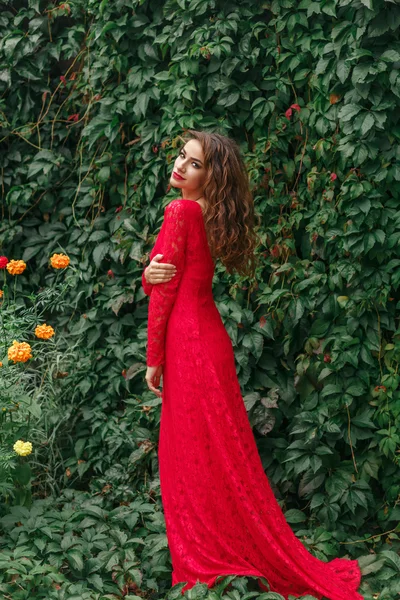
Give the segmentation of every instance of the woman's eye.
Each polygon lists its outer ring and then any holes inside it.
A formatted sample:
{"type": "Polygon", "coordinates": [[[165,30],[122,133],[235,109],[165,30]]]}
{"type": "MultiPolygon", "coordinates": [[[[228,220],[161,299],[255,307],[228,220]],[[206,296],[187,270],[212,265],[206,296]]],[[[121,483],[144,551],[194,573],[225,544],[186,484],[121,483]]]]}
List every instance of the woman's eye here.
{"type": "MultiPolygon", "coordinates": [[[[192,166],[193,164],[196,168],[200,168],[200,167],[197,163],[193,162],[192,161],[192,166]]],[[[185,157],[185,156],[183,152],[184,151],[180,151],[179,155],[183,157],[184,159],[185,157]]]]}

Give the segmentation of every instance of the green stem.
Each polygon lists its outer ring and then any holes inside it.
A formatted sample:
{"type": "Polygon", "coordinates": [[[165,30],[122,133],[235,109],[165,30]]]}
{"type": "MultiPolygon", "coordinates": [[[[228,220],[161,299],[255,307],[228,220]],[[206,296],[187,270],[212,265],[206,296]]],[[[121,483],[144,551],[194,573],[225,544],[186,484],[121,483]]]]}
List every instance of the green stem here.
{"type": "Polygon", "coordinates": [[[6,333],[4,325],[3,316],[1,308],[0,309],[0,319],[1,327],[3,335],[4,345],[5,352],[7,348],[7,340],[6,333]]]}

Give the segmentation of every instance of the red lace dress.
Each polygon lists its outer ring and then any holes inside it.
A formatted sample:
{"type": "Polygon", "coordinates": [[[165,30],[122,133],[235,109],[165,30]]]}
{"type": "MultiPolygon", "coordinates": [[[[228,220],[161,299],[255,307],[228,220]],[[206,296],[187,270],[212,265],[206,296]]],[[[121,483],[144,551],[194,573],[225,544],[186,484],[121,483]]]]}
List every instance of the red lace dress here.
{"type": "Polygon", "coordinates": [[[253,575],[266,578],[272,590],[285,596],[310,594],[319,599],[344,600],[363,600],[357,590],[361,577],[358,561],[338,558],[328,562],[320,561],[308,551],[294,534],[276,500],[263,468],[242,396],[236,370],[232,344],[213,299],[212,282],[215,266],[209,249],[200,203],[186,199],[177,199],[166,205],[163,223],[150,257],[162,252],[162,261],[176,265],[177,273],[169,282],[151,285],[142,278],[144,290],[149,296],[147,366],[163,365],[162,404],[158,454],[161,493],[168,541],[173,568],[172,583],[187,582],[181,593],[199,581],[212,586],[219,575],[253,575]]]}

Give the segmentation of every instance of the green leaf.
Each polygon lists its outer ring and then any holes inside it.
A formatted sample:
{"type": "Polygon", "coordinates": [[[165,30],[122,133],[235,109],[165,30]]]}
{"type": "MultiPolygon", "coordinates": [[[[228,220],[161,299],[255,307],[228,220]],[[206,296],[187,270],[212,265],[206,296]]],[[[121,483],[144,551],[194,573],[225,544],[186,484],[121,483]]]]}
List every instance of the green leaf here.
{"type": "Polygon", "coordinates": [[[360,105],[350,103],[343,106],[340,110],[338,116],[341,119],[346,122],[351,120],[355,115],[357,115],[362,108],[360,105]]]}
{"type": "Polygon", "coordinates": [[[253,355],[258,359],[261,355],[263,350],[264,340],[263,336],[252,329],[251,331],[247,333],[243,338],[243,346],[249,349],[253,355]]]}
{"type": "Polygon", "coordinates": [[[369,74],[370,69],[370,65],[368,63],[366,64],[360,64],[355,66],[352,73],[351,81],[354,86],[358,84],[364,84],[365,80],[369,74]]]}
{"type": "Polygon", "coordinates": [[[356,383],[351,385],[346,389],[346,393],[351,395],[352,396],[360,396],[364,394],[365,392],[364,386],[360,383],[356,383]]]}
{"type": "Polygon", "coordinates": [[[324,337],[328,331],[331,325],[331,322],[320,319],[316,319],[312,324],[310,331],[310,337],[324,337]]]}
{"type": "Polygon", "coordinates": [[[97,242],[102,241],[110,237],[109,233],[107,231],[103,230],[96,230],[98,231],[93,231],[90,235],[88,239],[89,242],[97,242]]]}
{"type": "Polygon", "coordinates": [[[252,393],[250,393],[245,395],[243,398],[244,403],[247,411],[251,411],[250,410],[255,404],[259,399],[259,394],[256,392],[252,393]]]}
{"type": "Polygon", "coordinates": [[[94,248],[92,256],[95,264],[97,268],[99,268],[101,264],[102,261],[106,255],[109,250],[110,246],[110,242],[103,242],[94,248]]]}
{"type": "Polygon", "coordinates": [[[147,93],[140,93],[138,97],[135,106],[135,111],[143,116],[147,115],[146,114],[149,101],[150,97],[147,93]]]}
{"type": "Polygon", "coordinates": [[[42,411],[40,406],[37,402],[36,400],[32,400],[30,404],[26,407],[27,409],[32,415],[33,416],[38,419],[41,417],[42,411]]]}
{"type": "Polygon", "coordinates": [[[105,515],[105,511],[100,507],[93,504],[81,508],[82,513],[87,515],[96,517],[104,519],[105,515]]]}
{"type": "Polygon", "coordinates": [[[305,513],[297,509],[291,509],[285,512],[285,517],[288,523],[295,523],[304,522],[306,521],[306,517],[305,513]]]}
{"type": "Polygon", "coordinates": [[[67,551],[65,555],[69,563],[74,570],[82,572],[83,568],[83,556],[80,552],[73,550],[71,551],[67,551]]]}
{"type": "Polygon", "coordinates": [[[361,126],[361,133],[362,137],[364,135],[373,127],[374,123],[374,118],[372,114],[371,113],[367,113],[364,118],[363,122],[361,126]]]}
{"type": "Polygon", "coordinates": [[[41,251],[43,250],[43,246],[39,245],[35,246],[32,246],[25,249],[23,254],[21,259],[27,262],[41,251]]]}
{"type": "Polygon", "coordinates": [[[379,243],[384,244],[386,237],[386,235],[382,230],[378,229],[373,232],[375,238],[379,243]]]}
{"type": "Polygon", "coordinates": [[[340,59],[337,61],[336,72],[336,73],[338,77],[342,84],[345,82],[349,75],[351,70],[351,65],[347,64],[346,59],[340,59]]]}
{"type": "Polygon", "coordinates": [[[358,427],[365,428],[376,429],[376,425],[372,422],[370,418],[371,414],[368,410],[356,415],[351,418],[351,422],[356,426],[358,427]]]}
{"type": "Polygon", "coordinates": [[[329,395],[342,393],[342,388],[340,385],[336,384],[327,384],[323,389],[321,393],[320,394],[321,398],[323,398],[329,395]]]}
{"type": "Polygon", "coordinates": [[[371,203],[369,199],[367,198],[365,198],[357,202],[357,206],[360,210],[366,214],[368,214],[371,208],[371,203]]]}
{"type": "Polygon", "coordinates": [[[76,457],[79,459],[81,458],[83,451],[87,443],[87,442],[86,438],[80,438],[75,442],[74,447],[76,457]]]}
{"type": "Polygon", "coordinates": [[[95,573],[91,573],[91,574],[87,576],[87,580],[100,592],[103,592],[104,588],[104,584],[102,579],[99,574],[95,573]]]}
{"type": "Polygon", "coordinates": [[[397,50],[393,49],[388,49],[380,56],[380,60],[382,60],[386,62],[396,62],[400,61],[400,54],[397,50]]]}
{"type": "Polygon", "coordinates": [[[97,176],[98,180],[102,183],[105,183],[110,177],[110,167],[108,166],[104,166],[98,171],[97,176]]]}
{"type": "Polygon", "coordinates": [[[17,481],[22,485],[27,486],[32,478],[32,473],[30,465],[26,462],[18,464],[13,471],[13,478],[17,481]]]}
{"type": "Polygon", "coordinates": [[[227,107],[231,106],[237,103],[241,94],[238,92],[233,92],[225,96],[220,96],[222,97],[218,100],[218,104],[223,105],[221,106],[227,107]]]}
{"type": "Polygon", "coordinates": [[[380,555],[384,556],[388,565],[395,568],[396,571],[400,573],[400,557],[395,552],[388,550],[380,552],[380,555]]]}

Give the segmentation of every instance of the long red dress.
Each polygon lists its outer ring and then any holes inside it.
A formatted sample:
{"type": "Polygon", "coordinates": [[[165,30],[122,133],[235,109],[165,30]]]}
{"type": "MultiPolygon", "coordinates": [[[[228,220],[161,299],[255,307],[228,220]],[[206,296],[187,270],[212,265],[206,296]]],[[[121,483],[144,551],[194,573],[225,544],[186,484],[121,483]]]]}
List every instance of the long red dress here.
{"type": "Polygon", "coordinates": [[[145,293],[149,295],[147,366],[163,365],[162,403],[158,454],[161,493],[168,541],[173,568],[172,583],[187,582],[181,593],[200,581],[212,586],[219,575],[253,575],[266,578],[272,590],[285,596],[310,594],[321,600],[324,596],[331,600],[363,600],[357,589],[362,579],[358,561],[338,558],[328,562],[320,561],[310,553],[292,531],[275,497],[263,468],[242,396],[236,370],[232,344],[213,299],[212,282],[215,267],[208,244],[201,205],[190,199],[176,199],[165,207],[163,223],[149,258],[159,253],[163,254],[161,261],[175,265],[178,273],[168,282],[150,285],[141,277],[145,293]]]}

